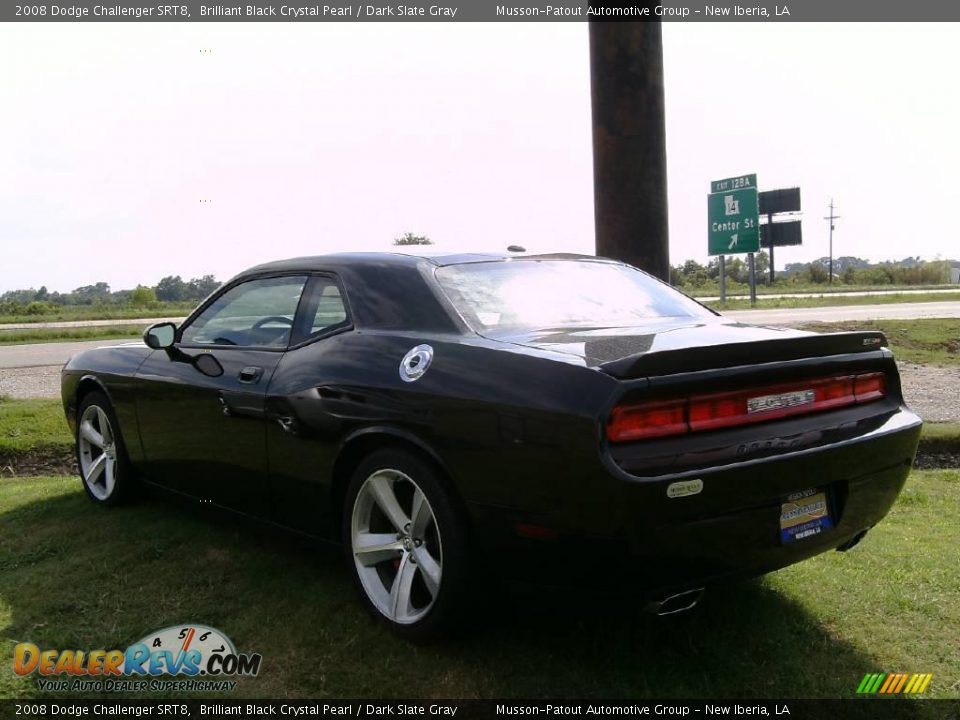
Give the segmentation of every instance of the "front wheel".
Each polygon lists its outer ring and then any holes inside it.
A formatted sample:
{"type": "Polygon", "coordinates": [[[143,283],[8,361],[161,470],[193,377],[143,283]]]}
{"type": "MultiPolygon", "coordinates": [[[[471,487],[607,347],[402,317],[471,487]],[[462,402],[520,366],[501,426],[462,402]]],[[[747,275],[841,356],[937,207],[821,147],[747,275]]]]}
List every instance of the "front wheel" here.
{"type": "Polygon", "coordinates": [[[367,605],[396,632],[413,640],[429,640],[451,630],[461,612],[467,575],[466,527],[451,492],[432,466],[417,456],[401,449],[385,449],[373,453],[356,469],[348,488],[344,511],[344,543],[350,568],[367,605]]]}
{"type": "Polygon", "coordinates": [[[132,493],[134,480],[114,411],[107,397],[99,392],[92,392],[84,397],[79,407],[76,440],[77,459],[84,488],[94,502],[104,505],[115,505],[127,499],[132,493]]]}

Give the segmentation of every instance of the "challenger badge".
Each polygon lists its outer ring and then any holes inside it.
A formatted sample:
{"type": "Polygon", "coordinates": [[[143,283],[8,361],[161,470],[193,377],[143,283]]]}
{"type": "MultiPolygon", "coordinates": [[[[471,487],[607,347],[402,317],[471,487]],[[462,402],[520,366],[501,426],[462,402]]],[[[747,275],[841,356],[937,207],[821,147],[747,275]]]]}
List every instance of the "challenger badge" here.
{"type": "Polygon", "coordinates": [[[813,389],[754,397],[747,400],[747,410],[748,414],[806,405],[814,402],[816,395],[813,389]]]}

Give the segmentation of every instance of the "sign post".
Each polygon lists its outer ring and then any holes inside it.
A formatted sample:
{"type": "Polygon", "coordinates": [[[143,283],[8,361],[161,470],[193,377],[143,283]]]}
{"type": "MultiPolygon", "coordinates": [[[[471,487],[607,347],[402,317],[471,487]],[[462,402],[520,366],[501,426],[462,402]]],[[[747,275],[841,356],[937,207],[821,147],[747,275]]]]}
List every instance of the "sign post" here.
{"type": "MultiPolygon", "coordinates": [[[[756,173],[711,182],[711,191],[708,197],[708,255],[720,257],[722,271],[724,264],[724,255],[749,253],[751,300],[755,303],[754,253],[758,252],[760,247],[759,210],[756,173]]],[[[725,302],[725,283],[721,281],[721,302],[725,302]]]]}

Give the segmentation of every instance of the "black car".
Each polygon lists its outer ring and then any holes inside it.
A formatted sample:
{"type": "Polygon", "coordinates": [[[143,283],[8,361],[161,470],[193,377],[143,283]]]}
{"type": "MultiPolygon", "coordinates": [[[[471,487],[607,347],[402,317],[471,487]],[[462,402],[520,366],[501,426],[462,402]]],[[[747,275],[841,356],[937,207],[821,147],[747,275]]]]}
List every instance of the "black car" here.
{"type": "Polygon", "coordinates": [[[894,360],[880,332],[819,334],[734,323],[629,265],[590,256],[477,254],[437,257],[357,253],[293,259],[257,266],[232,279],[199,306],[181,326],[161,322],[145,331],[144,343],[101,348],[75,355],[63,369],[62,392],[86,491],[99,504],[114,505],[143,483],[342,543],[363,598],[388,624],[412,637],[436,634],[457,615],[472,577],[491,570],[511,579],[566,585],[588,583],[635,594],[660,614],[691,608],[706,585],[728,578],[760,574],[834,548],[849,549],[887,513],[904,484],[916,450],[922,421],[905,407],[894,360]]]}

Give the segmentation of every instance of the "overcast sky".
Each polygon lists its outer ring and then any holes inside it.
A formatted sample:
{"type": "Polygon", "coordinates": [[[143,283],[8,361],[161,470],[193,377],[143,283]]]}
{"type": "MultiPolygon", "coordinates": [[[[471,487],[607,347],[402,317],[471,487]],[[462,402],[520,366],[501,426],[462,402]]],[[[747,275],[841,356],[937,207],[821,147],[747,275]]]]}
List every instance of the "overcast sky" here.
{"type": "MultiPolygon", "coordinates": [[[[222,280],[256,262],[297,255],[388,247],[405,230],[430,236],[441,249],[501,249],[514,242],[531,249],[594,252],[587,26],[579,23],[453,24],[60,24],[0,25],[0,290],[33,286],[65,291],[101,280],[120,290],[176,273],[187,278],[211,273],[222,280]]],[[[960,257],[953,217],[960,200],[956,176],[960,171],[960,95],[954,77],[960,58],[955,25],[707,24],[664,24],[671,259],[706,258],[706,197],[710,180],[755,171],[761,189],[800,185],[802,194],[804,246],[777,251],[777,264],[820,257],[827,253],[827,204],[832,196],[839,210],[834,253],[880,260],[910,255],[960,257]]]]}

